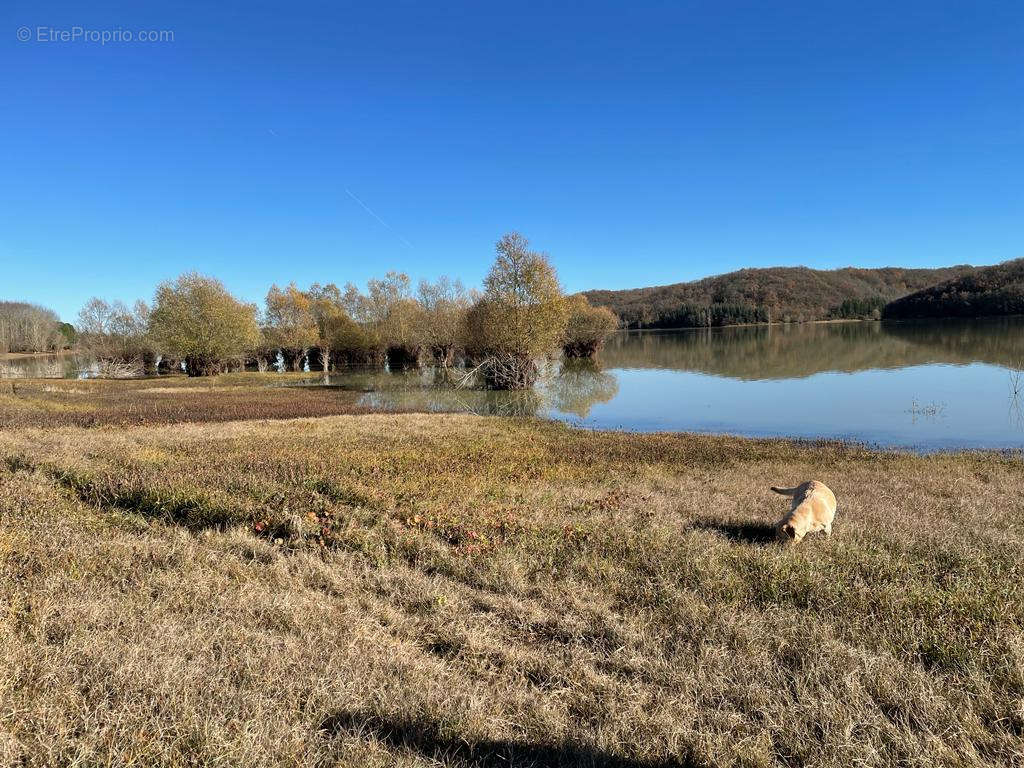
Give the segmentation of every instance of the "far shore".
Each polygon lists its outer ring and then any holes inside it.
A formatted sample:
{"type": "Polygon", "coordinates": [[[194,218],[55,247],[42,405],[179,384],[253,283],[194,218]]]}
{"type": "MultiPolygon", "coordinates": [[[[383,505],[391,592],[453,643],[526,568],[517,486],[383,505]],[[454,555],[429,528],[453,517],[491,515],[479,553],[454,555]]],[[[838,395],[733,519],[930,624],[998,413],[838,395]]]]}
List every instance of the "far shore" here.
{"type": "Polygon", "coordinates": [[[834,318],[787,322],[781,321],[749,323],[741,323],[707,326],[640,327],[619,327],[616,331],[681,331],[700,330],[720,328],[737,328],[783,326],[796,326],[818,324],[877,323],[947,322],[952,321],[983,321],[1023,317],[1024,315],[1011,314],[961,316],[906,318],[834,318]]]}
{"type": "MultiPolygon", "coordinates": [[[[827,319],[808,320],[800,322],[785,322],[781,321],[748,323],[737,323],[707,326],[642,327],[619,327],[616,331],[678,331],[701,330],[719,328],[734,328],[780,326],[794,326],[816,324],[856,323],[867,322],[875,323],[884,321],[884,319],[862,318],[833,318],[827,319]]],[[[898,322],[889,320],[888,322],[898,322]]]]}

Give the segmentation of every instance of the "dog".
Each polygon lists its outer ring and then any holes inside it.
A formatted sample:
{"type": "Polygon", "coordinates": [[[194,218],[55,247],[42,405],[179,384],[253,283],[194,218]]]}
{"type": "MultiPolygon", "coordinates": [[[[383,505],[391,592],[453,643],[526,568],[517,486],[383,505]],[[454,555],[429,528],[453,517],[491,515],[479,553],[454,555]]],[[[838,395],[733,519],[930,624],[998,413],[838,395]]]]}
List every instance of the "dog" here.
{"type": "Polygon", "coordinates": [[[779,539],[791,539],[797,544],[809,533],[821,531],[827,536],[831,534],[832,526],[837,506],[836,498],[831,490],[821,481],[811,480],[792,488],[771,487],[772,492],[793,498],[790,512],[776,525],[779,539]]]}

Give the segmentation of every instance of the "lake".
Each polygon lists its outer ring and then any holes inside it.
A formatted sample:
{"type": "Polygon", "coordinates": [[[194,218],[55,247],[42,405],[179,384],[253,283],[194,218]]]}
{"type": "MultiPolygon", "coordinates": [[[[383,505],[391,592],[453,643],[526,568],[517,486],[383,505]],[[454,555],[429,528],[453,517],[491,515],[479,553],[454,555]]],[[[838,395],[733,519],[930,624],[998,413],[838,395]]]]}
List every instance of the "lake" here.
{"type": "MultiPolygon", "coordinates": [[[[360,391],[362,403],[384,409],[406,408],[512,415],[540,415],[591,428],[649,431],[680,430],[742,435],[839,438],[924,451],[967,448],[1018,449],[1024,447],[1024,317],[966,321],[823,323],[667,331],[619,332],[610,339],[597,365],[584,363],[551,364],[534,392],[502,393],[452,388],[450,378],[431,369],[405,374],[358,371],[332,375],[312,374],[305,384],[360,391]]],[[[77,363],[34,358],[20,362],[38,375],[74,375],[77,363]]],[[[268,383],[295,384],[295,380],[268,376],[268,383]]],[[[20,363],[9,359],[9,374],[20,363]]]]}
{"type": "Polygon", "coordinates": [[[617,384],[614,396],[591,407],[581,421],[588,426],[656,430],[687,430],[761,436],[832,437],[927,451],[956,448],[1021,448],[1024,438],[1024,318],[1001,318],[992,320],[888,323],[872,322],[814,324],[618,334],[605,350],[604,363],[617,384]]]}
{"type": "Polygon", "coordinates": [[[648,431],[693,431],[741,435],[849,439],[880,446],[908,448],[922,452],[967,448],[1020,449],[1024,442],[1024,317],[969,321],[825,323],[667,331],[620,332],[614,335],[600,355],[600,366],[575,363],[552,367],[534,393],[455,392],[432,386],[429,373],[391,377],[391,381],[363,382],[365,403],[385,408],[403,406],[509,414],[537,414],[591,428],[648,431]]]}

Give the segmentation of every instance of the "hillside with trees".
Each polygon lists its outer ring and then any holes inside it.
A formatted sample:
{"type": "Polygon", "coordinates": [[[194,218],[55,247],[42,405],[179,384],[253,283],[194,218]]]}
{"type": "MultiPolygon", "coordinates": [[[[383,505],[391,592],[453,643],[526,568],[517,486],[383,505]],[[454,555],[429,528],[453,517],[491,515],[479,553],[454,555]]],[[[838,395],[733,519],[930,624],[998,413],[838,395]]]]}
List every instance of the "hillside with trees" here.
{"type": "Polygon", "coordinates": [[[786,267],[746,269],[694,281],[662,286],[614,291],[592,290],[583,293],[593,305],[607,307],[619,316],[623,328],[668,328],[714,326],[770,322],[798,322],[829,319],[878,319],[886,305],[894,299],[946,280],[962,277],[975,269],[969,265],[935,269],[909,269],[901,268],[817,270],[804,267],[786,267]]]}
{"type": "Polygon", "coordinates": [[[953,317],[974,317],[1024,314],[1024,258],[992,266],[979,268],[968,273],[939,283],[894,300],[884,308],[883,316],[888,319],[934,318],[953,317]]]}

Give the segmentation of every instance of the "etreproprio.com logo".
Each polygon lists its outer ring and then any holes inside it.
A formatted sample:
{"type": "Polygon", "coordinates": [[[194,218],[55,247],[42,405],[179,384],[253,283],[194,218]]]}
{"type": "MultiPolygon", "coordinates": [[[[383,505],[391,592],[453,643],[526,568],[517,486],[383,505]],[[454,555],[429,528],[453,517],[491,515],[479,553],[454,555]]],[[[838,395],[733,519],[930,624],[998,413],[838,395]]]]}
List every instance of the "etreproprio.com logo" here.
{"type": "Polygon", "coordinates": [[[122,28],[92,29],[76,25],[67,27],[38,26],[34,27],[22,26],[17,29],[16,36],[20,42],[53,43],[93,43],[101,45],[123,43],[163,43],[174,42],[174,30],[134,30],[122,28]]]}

